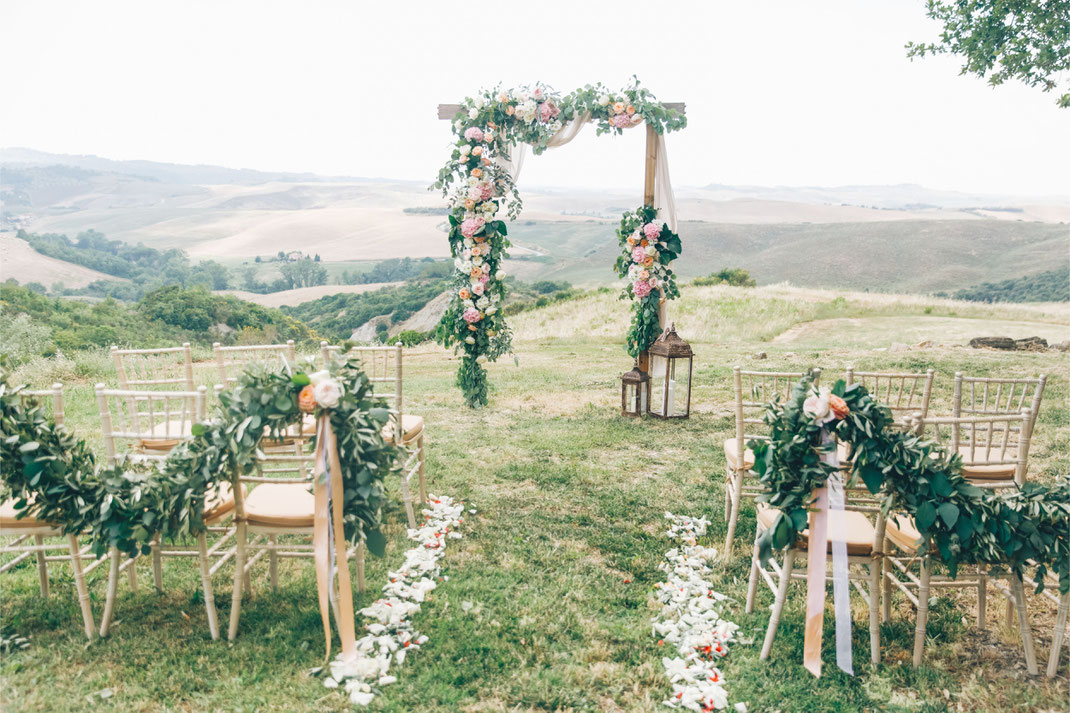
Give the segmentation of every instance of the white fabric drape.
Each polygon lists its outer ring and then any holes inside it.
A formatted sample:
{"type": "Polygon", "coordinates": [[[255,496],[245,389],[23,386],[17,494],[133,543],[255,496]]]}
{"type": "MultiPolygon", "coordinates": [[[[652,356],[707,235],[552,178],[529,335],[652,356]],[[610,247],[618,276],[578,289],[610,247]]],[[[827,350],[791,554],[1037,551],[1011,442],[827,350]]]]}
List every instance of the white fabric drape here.
{"type": "MultiPolygon", "coordinates": [[[[656,142],[655,183],[654,206],[664,221],[673,232],[677,232],[677,218],[674,194],[672,189],[664,134],[658,134],[656,142]]],[[[567,123],[548,140],[547,148],[555,148],[563,146],[574,140],[591,118],[589,113],[582,113],[567,123]]],[[[508,158],[499,156],[496,160],[509,174],[515,184],[522,170],[529,148],[527,144],[518,144],[512,148],[512,155],[508,158]]]]}

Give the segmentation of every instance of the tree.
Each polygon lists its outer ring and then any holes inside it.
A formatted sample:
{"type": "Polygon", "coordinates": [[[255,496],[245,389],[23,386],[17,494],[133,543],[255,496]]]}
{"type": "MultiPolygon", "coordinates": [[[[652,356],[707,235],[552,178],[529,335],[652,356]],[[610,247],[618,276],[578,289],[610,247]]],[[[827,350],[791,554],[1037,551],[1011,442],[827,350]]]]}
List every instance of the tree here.
{"type": "Polygon", "coordinates": [[[1070,80],[1065,73],[1070,72],[1070,0],[928,0],[926,13],[929,18],[941,22],[944,28],[938,43],[907,43],[906,48],[908,58],[924,57],[930,54],[950,54],[962,56],[964,62],[960,73],[988,77],[989,85],[996,86],[1015,78],[1032,87],[1040,86],[1044,92],[1053,91],[1062,83],[1057,103],[1062,108],[1070,107],[1070,80]]]}
{"type": "Polygon", "coordinates": [[[259,264],[260,263],[262,262],[261,256],[257,255],[255,258],[254,262],[259,264]]]}
{"type": "Polygon", "coordinates": [[[314,261],[318,263],[321,262],[321,258],[319,254],[317,252],[314,257],[314,261]]]}
{"type": "Polygon", "coordinates": [[[205,260],[197,264],[192,270],[192,281],[198,284],[204,284],[213,290],[226,290],[229,286],[229,271],[225,266],[217,262],[209,260],[205,260]]]}
{"type": "Polygon", "coordinates": [[[279,269],[289,289],[327,284],[327,269],[323,266],[306,257],[300,260],[285,263],[279,269]]]}

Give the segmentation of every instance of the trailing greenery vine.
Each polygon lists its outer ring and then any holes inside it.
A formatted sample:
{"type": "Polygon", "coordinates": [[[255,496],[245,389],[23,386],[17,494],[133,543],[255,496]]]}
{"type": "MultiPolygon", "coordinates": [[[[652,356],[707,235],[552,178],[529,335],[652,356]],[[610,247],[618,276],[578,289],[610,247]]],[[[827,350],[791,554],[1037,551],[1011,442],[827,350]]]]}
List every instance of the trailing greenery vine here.
{"type": "Polygon", "coordinates": [[[674,273],[668,266],[683,252],[679,235],[670,230],[667,224],[657,222],[657,212],[652,206],[644,205],[635,211],[624,213],[617,233],[621,249],[614,266],[619,276],[629,281],[619,298],[634,300],[632,324],[626,337],[625,348],[631,356],[636,357],[656,341],[662,330],[658,317],[660,299],[674,299],[680,296],[674,273]]]}
{"type": "MultiPolygon", "coordinates": [[[[236,387],[220,394],[220,402],[211,419],[193,426],[193,438],[176,447],[162,464],[155,466],[99,468],[84,442],[46,416],[41,405],[22,405],[18,387],[11,387],[5,366],[0,377],[0,401],[2,405],[2,484],[17,499],[16,510],[62,526],[67,533],[87,533],[98,555],[113,546],[132,556],[144,552],[157,534],[171,541],[204,530],[203,509],[206,493],[218,484],[254,471],[261,440],[267,435],[278,436],[303,419],[298,396],[311,383],[309,374],[250,370],[241,377],[236,387]]],[[[384,478],[396,468],[398,449],[385,443],[380,432],[390,416],[384,400],[373,395],[371,385],[358,360],[333,362],[322,376],[338,383],[341,396],[329,410],[342,468],[346,535],[353,543],[364,538],[370,551],[381,555],[386,542],[379,530],[381,509],[385,499],[384,478]]]]}
{"type": "MultiPolygon", "coordinates": [[[[1044,588],[1043,577],[1050,570],[1058,575],[1060,592],[1070,591],[1070,481],[1064,478],[1050,487],[1031,482],[1009,494],[973,486],[962,474],[961,457],[918,435],[893,429],[892,411],[878,403],[861,384],[848,387],[838,380],[831,394],[841,397],[850,413],[824,424],[841,441],[848,443],[854,471],[872,494],[881,494],[886,513],[902,512],[912,517],[920,534],[919,552],[926,552],[934,545],[952,577],[960,564],[981,564],[1007,568],[1020,575],[1035,561],[1038,590],[1044,588]]],[[[749,444],[755,455],[755,470],[768,491],[758,498],[781,512],[759,539],[759,554],[764,562],[777,550],[787,547],[807,526],[807,508],[813,503],[813,489],[822,487],[836,467],[821,460],[821,454],[836,447],[834,442],[821,446],[822,423],[803,407],[817,392],[810,377],[798,381],[786,402],[770,402],[763,417],[770,430],[771,441],[752,440],[749,444]]]]}

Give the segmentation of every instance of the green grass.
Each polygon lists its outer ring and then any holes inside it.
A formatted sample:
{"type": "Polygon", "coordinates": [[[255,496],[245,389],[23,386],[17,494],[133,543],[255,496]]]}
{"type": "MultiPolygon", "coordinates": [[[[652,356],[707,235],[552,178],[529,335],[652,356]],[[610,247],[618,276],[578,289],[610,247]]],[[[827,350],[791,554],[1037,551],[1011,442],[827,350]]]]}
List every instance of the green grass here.
{"type": "MultiPolygon", "coordinates": [[[[945,348],[890,353],[838,342],[787,344],[768,341],[779,331],[812,319],[924,314],[925,304],[782,289],[689,288],[669,312],[696,350],[693,418],[684,422],[629,421],[619,417],[619,374],[631,366],[618,341],[628,308],[606,295],[529,312],[516,317],[518,367],[508,360],[491,366],[491,404],[479,412],[468,411],[452,382],[456,361],[435,346],[406,351],[405,382],[408,409],[425,417],[429,438],[428,473],[432,491],[463,497],[477,510],[443,560],[448,577],[414,620],[431,642],[406,661],[371,711],[655,711],[670,691],[650,624],[652,592],[668,542],[663,533],[664,511],[710,516],[709,541],[719,548],[726,528],[721,512],[724,461],[721,443],[732,432],[730,373],[735,363],[768,370],[820,366],[832,377],[845,369],[937,369],[933,411],[947,413],[955,370],[979,375],[1050,373],[1031,458],[1031,477],[1049,479],[1069,470],[1070,414],[1064,353],[1009,354],[945,348]]],[[[243,603],[239,638],[232,644],[210,641],[194,561],[166,560],[163,595],[153,593],[148,566],[140,567],[142,587],[136,596],[121,582],[114,634],[86,648],[66,566],[53,564],[53,598],[39,600],[34,568],[26,565],[3,578],[2,621],[31,640],[33,647],[0,660],[4,711],[350,711],[345,698],[305,674],[323,658],[311,563],[285,561],[277,594],[268,588],[266,565],[254,572],[254,594],[243,603]],[[107,687],[115,694],[90,705],[85,697],[107,687]]],[[[754,510],[745,504],[732,561],[715,572],[715,587],[730,596],[725,612],[754,645],[736,645],[722,666],[732,701],[746,701],[751,711],[1028,711],[1064,708],[1069,690],[1065,679],[1025,678],[1015,632],[1002,627],[1002,600],[992,592],[987,635],[974,634],[969,600],[943,599],[933,608],[925,666],[914,672],[909,662],[914,620],[911,605],[897,596],[891,621],[882,627],[883,665],[868,665],[868,631],[861,604],[854,598],[855,679],[837,672],[826,644],[826,675],[817,681],[801,667],[803,588],[795,584],[769,663],[757,661],[772,595],[763,590],[756,614],[743,613],[754,510]]],[[[75,429],[94,437],[93,380],[113,380],[107,361],[88,355],[72,365],[28,364],[16,374],[41,386],[61,374],[70,385],[68,414],[75,429]]],[[[385,560],[369,559],[369,591],[358,595],[358,606],[370,602],[404,549],[403,514],[397,509],[387,514],[390,544],[385,560]]],[[[1034,319],[1057,324],[1059,313],[962,304],[937,301],[936,312],[988,319],[1034,319]]],[[[1032,606],[1039,654],[1045,658],[1053,619],[1046,603],[1032,606]]],[[[227,566],[214,581],[221,619],[228,615],[230,572],[227,566]]],[[[90,586],[98,619],[105,586],[99,569],[90,586]]],[[[878,347],[902,340],[893,327],[872,331],[878,347]]],[[[211,382],[211,366],[199,367],[201,381],[211,382]]],[[[833,639],[828,615],[825,642],[833,639]]]]}

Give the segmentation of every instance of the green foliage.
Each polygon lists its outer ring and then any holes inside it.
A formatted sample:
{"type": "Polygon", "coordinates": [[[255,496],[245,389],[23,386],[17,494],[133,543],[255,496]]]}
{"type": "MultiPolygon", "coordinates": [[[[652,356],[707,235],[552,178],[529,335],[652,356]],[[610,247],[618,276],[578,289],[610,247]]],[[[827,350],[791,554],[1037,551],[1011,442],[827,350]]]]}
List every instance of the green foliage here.
{"type": "Polygon", "coordinates": [[[174,249],[163,251],[141,245],[134,246],[115,240],[107,240],[103,234],[93,230],[80,233],[73,242],[64,234],[35,234],[20,230],[16,236],[27,241],[37,252],[131,281],[129,282],[102,280],[93,282],[86,288],[64,290],[64,294],[109,297],[131,301],[139,299],[144,293],[161,285],[176,284],[184,286],[201,285],[214,290],[228,289],[229,284],[229,272],[226,267],[213,261],[203,261],[192,266],[184,252],[174,249]]]}
{"type": "Polygon", "coordinates": [[[448,277],[453,268],[448,261],[437,261],[432,258],[414,259],[409,257],[388,259],[376,263],[370,270],[363,272],[357,270],[351,271],[347,270],[342,272],[336,280],[338,284],[370,284],[402,281],[418,278],[442,279],[448,277]]]}
{"type": "Polygon", "coordinates": [[[1070,107],[1070,87],[1065,76],[1070,70],[1070,2],[1061,0],[928,0],[926,15],[944,25],[939,41],[934,43],[907,43],[907,57],[924,57],[929,54],[952,54],[962,58],[961,74],[972,74],[983,78],[987,76],[989,85],[996,86],[1008,80],[1018,80],[1031,87],[1039,87],[1045,92],[1053,91],[1062,83],[1057,103],[1062,108],[1070,107]]]}
{"type": "Polygon", "coordinates": [[[405,330],[397,335],[396,340],[401,343],[404,347],[413,347],[433,339],[433,332],[423,332],[415,330],[405,330]]]}
{"type": "MultiPolygon", "coordinates": [[[[149,543],[158,535],[173,540],[204,531],[203,509],[206,492],[226,479],[236,488],[238,476],[254,472],[260,442],[267,432],[275,436],[302,420],[297,393],[310,381],[304,373],[273,372],[251,369],[242,376],[235,388],[221,393],[218,410],[212,419],[194,425],[193,438],[176,447],[163,464],[137,473],[123,467],[98,468],[85,443],[46,417],[40,405],[22,406],[18,393],[22,388],[10,386],[6,364],[0,360],[0,417],[3,428],[1,473],[4,487],[16,498],[15,509],[61,525],[67,533],[87,533],[98,555],[113,546],[131,556],[149,551],[149,543]]],[[[383,399],[375,397],[369,381],[356,360],[331,363],[329,373],[342,384],[343,396],[336,407],[328,411],[342,467],[346,536],[353,544],[378,531],[385,495],[384,478],[396,469],[398,451],[384,442],[380,433],[390,414],[383,399]]]]}
{"type": "Polygon", "coordinates": [[[327,296],[295,306],[282,307],[282,311],[328,338],[342,340],[350,338],[353,330],[376,316],[387,314],[411,314],[423,307],[428,301],[442,292],[446,287],[442,282],[430,281],[381,288],[375,291],[356,294],[341,293],[327,296]]]}
{"type": "MultiPolygon", "coordinates": [[[[1046,571],[1058,572],[1061,592],[1070,591],[1070,535],[1065,527],[1070,515],[1070,482],[1063,478],[1051,488],[1033,483],[1008,496],[972,485],[962,474],[961,457],[912,433],[892,429],[894,421],[890,409],[881,405],[859,383],[846,388],[840,380],[831,392],[842,397],[851,413],[827,425],[836,438],[847,443],[852,470],[873,494],[882,496],[885,513],[903,512],[913,518],[921,537],[917,551],[922,554],[935,546],[953,578],[960,564],[983,564],[1008,567],[1020,575],[1032,560],[1035,564],[1040,588],[1046,571]]],[[[748,444],[755,454],[755,469],[767,491],[758,498],[780,510],[774,525],[761,533],[757,547],[763,560],[792,543],[805,527],[814,489],[822,487],[837,467],[820,459],[822,454],[837,447],[834,440],[822,446],[822,427],[802,408],[806,398],[815,391],[811,377],[798,381],[785,404],[774,401],[767,407],[764,420],[770,429],[770,441],[753,440],[748,444]]]]}
{"type": "Polygon", "coordinates": [[[651,206],[644,206],[635,211],[624,213],[617,233],[621,251],[613,265],[619,276],[628,281],[619,298],[634,300],[632,323],[626,338],[625,348],[631,356],[636,357],[650,347],[661,333],[658,310],[661,299],[674,299],[680,295],[674,273],[668,266],[682,253],[681,238],[670,230],[667,224],[661,224],[657,237],[648,240],[644,231],[648,226],[657,227],[657,211],[651,206]],[[643,262],[636,263],[632,252],[639,249],[654,250],[643,262]],[[638,288],[648,286],[646,294],[640,295],[638,288]]]}
{"type": "Polygon", "coordinates": [[[316,260],[306,257],[298,260],[285,262],[279,268],[286,285],[286,289],[293,289],[327,284],[327,269],[316,260]]]}
{"type": "Polygon", "coordinates": [[[951,294],[952,298],[972,301],[993,302],[1051,302],[1070,301],[1070,266],[1064,266],[1058,269],[1006,280],[998,283],[985,282],[977,286],[958,290],[951,294]]]}
{"type": "Polygon", "coordinates": [[[695,286],[708,286],[722,284],[744,287],[756,287],[756,281],[750,275],[749,271],[741,268],[722,268],[720,271],[705,277],[697,277],[690,283],[695,286]]]}

